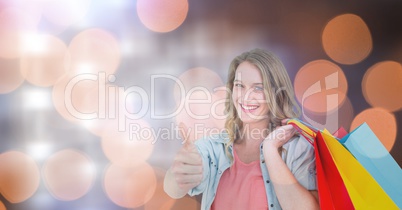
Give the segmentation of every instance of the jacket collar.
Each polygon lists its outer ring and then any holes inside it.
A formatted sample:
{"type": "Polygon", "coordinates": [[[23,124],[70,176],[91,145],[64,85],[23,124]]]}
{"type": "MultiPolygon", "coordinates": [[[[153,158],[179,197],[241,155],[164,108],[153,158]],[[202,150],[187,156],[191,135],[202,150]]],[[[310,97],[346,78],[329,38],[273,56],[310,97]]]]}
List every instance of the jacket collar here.
{"type": "Polygon", "coordinates": [[[230,139],[228,133],[225,131],[222,132],[214,136],[215,137],[214,141],[216,141],[216,142],[224,144],[229,142],[230,139]]]}

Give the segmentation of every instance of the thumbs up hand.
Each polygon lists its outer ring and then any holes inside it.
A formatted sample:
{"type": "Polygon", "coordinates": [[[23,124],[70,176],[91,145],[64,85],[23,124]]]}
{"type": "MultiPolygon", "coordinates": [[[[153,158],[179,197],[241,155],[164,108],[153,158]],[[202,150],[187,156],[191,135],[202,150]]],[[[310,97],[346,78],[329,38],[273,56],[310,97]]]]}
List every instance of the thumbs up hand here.
{"type": "Polygon", "coordinates": [[[182,123],[180,123],[179,126],[180,133],[183,140],[183,147],[179,150],[174,159],[174,162],[170,170],[173,174],[175,180],[177,184],[183,191],[187,191],[199,185],[202,179],[203,173],[203,169],[202,160],[201,156],[196,147],[193,141],[190,140],[188,135],[186,135],[187,131],[187,127],[182,123]]]}
{"type": "Polygon", "coordinates": [[[179,129],[180,137],[182,140],[183,148],[187,150],[196,149],[196,148],[193,141],[189,136],[189,134],[187,126],[182,122],[180,122],[179,125],[179,129]]]}

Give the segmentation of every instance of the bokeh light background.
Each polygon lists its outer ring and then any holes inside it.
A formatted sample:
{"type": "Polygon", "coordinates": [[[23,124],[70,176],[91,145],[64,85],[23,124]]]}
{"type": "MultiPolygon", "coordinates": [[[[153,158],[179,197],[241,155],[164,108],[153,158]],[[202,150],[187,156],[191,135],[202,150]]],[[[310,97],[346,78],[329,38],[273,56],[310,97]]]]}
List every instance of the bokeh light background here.
{"type": "Polygon", "coordinates": [[[303,106],[303,119],[320,128],[326,128],[333,132],[342,127],[349,132],[366,121],[401,167],[402,159],[402,1],[291,1],[277,1],[255,0],[251,1],[139,0],[0,0],[0,209],[146,209],[198,209],[200,197],[172,200],[163,193],[163,177],[181,143],[175,128],[178,122],[184,122],[191,129],[190,138],[194,139],[223,126],[223,102],[228,65],[233,57],[243,52],[257,47],[273,51],[282,59],[294,84],[297,99],[303,106]],[[84,114],[84,119],[77,119],[66,106],[66,97],[70,106],[84,114]],[[187,101],[198,100],[204,103],[191,103],[182,108],[180,97],[187,101]],[[173,81],[178,77],[183,83],[182,89],[173,81]],[[70,82],[78,78],[79,82],[71,87],[70,82]],[[139,136],[130,133],[133,128],[139,136]],[[203,116],[195,120],[193,115],[203,116]]]}

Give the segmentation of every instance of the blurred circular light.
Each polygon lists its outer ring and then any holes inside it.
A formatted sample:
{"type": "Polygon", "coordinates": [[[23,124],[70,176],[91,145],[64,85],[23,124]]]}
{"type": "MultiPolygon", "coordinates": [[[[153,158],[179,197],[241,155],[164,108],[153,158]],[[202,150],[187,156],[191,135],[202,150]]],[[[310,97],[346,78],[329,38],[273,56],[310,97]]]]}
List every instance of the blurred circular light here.
{"type": "Polygon", "coordinates": [[[24,77],[21,74],[19,70],[19,61],[15,59],[4,59],[0,58],[0,94],[4,94],[9,93],[13,91],[19,87],[24,81],[24,77]]]}
{"type": "Polygon", "coordinates": [[[54,85],[58,79],[66,73],[66,71],[64,63],[67,51],[67,47],[63,41],[56,37],[49,35],[34,35],[27,38],[28,45],[27,43],[28,48],[24,52],[21,58],[21,72],[28,82],[38,86],[46,87],[54,85]]]}
{"type": "Polygon", "coordinates": [[[106,119],[95,118],[97,119],[85,120],[80,120],[78,123],[89,131],[93,134],[97,136],[102,137],[103,133],[106,131],[106,127],[112,125],[116,123],[114,119],[104,118],[106,119]]]}
{"type": "Polygon", "coordinates": [[[121,167],[113,164],[108,167],[105,173],[104,180],[104,189],[108,197],[116,204],[122,207],[127,208],[135,208],[143,205],[149,201],[152,197],[155,191],[156,185],[156,180],[155,173],[150,165],[145,162],[135,167],[129,168],[121,167]]]}
{"type": "Polygon", "coordinates": [[[338,109],[339,107],[345,100],[348,88],[347,80],[341,68],[332,62],[325,60],[317,60],[308,63],[301,68],[296,75],[294,83],[294,87],[297,100],[301,103],[303,109],[306,109],[311,112],[322,113],[326,113],[338,109]]]}
{"type": "Polygon", "coordinates": [[[94,111],[98,113],[98,117],[94,119],[88,120],[82,120],[78,122],[87,129],[92,133],[98,136],[102,136],[103,132],[108,129],[105,128],[116,122],[116,118],[118,114],[118,87],[112,85],[99,82],[99,87],[93,88],[86,94],[85,99],[81,102],[80,106],[82,106],[87,110],[94,111]]]}
{"type": "MultiPolygon", "coordinates": [[[[137,113],[141,112],[146,114],[147,105],[144,105],[142,99],[147,95],[141,95],[139,100],[135,97],[138,89],[125,90],[122,92],[123,88],[117,86],[104,83],[105,79],[100,76],[99,81],[99,87],[92,89],[82,101],[79,107],[83,106],[87,110],[92,110],[98,112],[98,117],[90,120],[81,120],[79,123],[95,135],[102,136],[106,132],[114,132],[118,130],[118,125],[125,127],[127,122],[120,122],[117,120],[126,119],[137,119],[143,117],[138,117],[137,113]],[[140,106],[141,111],[136,110],[140,106]],[[100,103],[93,103],[98,102],[100,103]]],[[[149,139],[150,130],[146,127],[146,131],[141,131],[146,134],[145,139],[149,139]]],[[[113,74],[108,80],[111,82],[115,79],[113,74]]],[[[123,130],[122,136],[126,135],[124,132],[129,130],[123,130]]],[[[135,125],[133,128],[136,129],[135,125]]]]}
{"type": "Polygon", "coordinates": [[[34,25],[37,25],[40,21],[42,14],[42,4],[39,2],[42,0],[32,0],[28,1],[24,0],[11,0],[13,1],[7,0],[9,1],[1,1],[0,4],[0,10],[2,10],[6,8],[18,8],[22,13],[27,15],[29,17],[29,21],[34,25]]]}
{"type": "Polygon", "coordinates": [[[176,83],[174,89],[174,94],[177,105],[186,97],[180,94],[184,91],[186,93],[195,88],[208,90],[209,92],[213,92],[215,88],[223,87],[223,82],[219,75],[215,72],[209,69],[202,67],[198,67],[187,70],[179,76],[179,84],[176,83]]]}
{"type": "Polygon", "coordinates": [[[89,0],[52,0],[43,2],[43,9],[42,13],[45,18],[50,22],[57,25],[61,26],[66,27],[81,20],[85,17],[88,11],[91,1],[89,0]]]}
{"type": "Polygon", "coordinates": [[[176,104],[176,110],[180,110],[179,111],[175,118],[177,124],[183,123],[187,126],[190,140],[194,141],[204,136],[210,135],[214,133],[219,133],[224,126],[225,118],[224,113],[224,104],[226,96],[226,90],[221,79],[218,74],[211,70],[202,67],[198,67],[189,70],[183,73],[178,77],[179,81],[174,88],[174,93],[176,104]]]}
{"type": "Polygon", "coordinates": [[[145,204],[144,209],[145,210],[156,210],[154,209],[163,210],[170,210],[176,201],[173,199],[165,193],[163,186],[164,179],[166,172],[166,170],[154,167],[154,169],[156,176],[157,180],[157,184],[155,192],[151,199],[145,204]]]}
{"type": "Polygon", "coordinates": [[[21,152],[17,151],[8,151],[0,155],[0,189],[1,193],[9,202],[13,203],[17,203],[22,202],[28,199],[35,193],[38,188],[40,180],[40,175],[38,167],[33,159],[29,156],[21,152]]]}
{"type": "Polygon", "coordinates": [[[184,131],[189,135],[189,140],[193,141],[199,139],[204,136],[207,136],[220,133],[224,127],[225,120],[219,119],[224,115],[222,109],[216,109],[212,108],[214,104],[219,104],[219,98],[213,98],[210,92],[199,91],[195,91],[188,95],[188,100],[185,101],[185,105],[176,116],[175,120],[177,124],[184,123],[188,130],[184,131]],[[223,113],[214,113],[218,111],[223,113]],[[217,117],[212,114],[217,114],[217,117]]]}
{"type": "Polygon", "coordinates": [[[172,210],[180,210],[184,209],[189,210],[196,210],[200,209],[200,205],[198,201],[194,198],[187,196],[186,196],[182,198],[177,200],[176,201],[174,205],[171,209],[172,210]]]}
{"type": "Polygon", "coordinates": [[[402,108],[402,99],[401,95],[402,91],[402,67],[400,63],[393,61],[384,61],[378,63],[374,65],[365,73],[362,84],[362,88],[364,96],[366,100],[371,106],[376,107],[381,107],[386,109],[391,112],[399,110],[402,108]]]}
{"type": "Polygon", "coordinates": [[[65,149],[54,154],[48,158],[43,168],[43,178],[50,193],[57,199],[67,201],[75,200],[85,195],[89,191],[93,184],[96,174],[95,166],[91,160],[84,153],[70,149],[65,149]]]}
{"type": "Polygon", "coordinates": [[[354,112],[353,107],[349,99],[346,97],[344,102],[339,108],[329,112],[325,113],[321,113],[311,112],[304,108],[302,115],[304,120],[315,127],[321,130],[326,129],[332,133],[336,132],[338,129],[343,128],[346,132],[350,127],[351,123],[354,117],[354,112]]]}
{"type": "Polygon", "coordinates": [[[353,130],[365,122],[366,122],[374,133],[382,143],[389,152],[395,143],[397,132],[397,124],[395,116],[393,114],[382,108],[371,108],[363,111],[356,116],[352,122],[350,130],[351,131],[353,130]]]}
{"type": "Polygon", "coordinates": [[[335,61],[342,64],[355,64],[361,61],[367,57],[370,53],[372,49],[372,40],[371,35],[369,29],[363,20],[359,16],[352,14],[344,14],[336,17],[329,21],[325,27],[323,31],[322,38],[323,47],[328,56],[330,57],[335,61]]]}
{"type": "Polygon", "coordinates": [[[74,122],[78,122],[79,120],[92,119],[96,118],[98,115],[95,108],[98,104],[97,100],[88,101],[88,94],[92,93],[93,89],[97,89],[99,84],[97,75],[87,74],[77,75],[77,76],[70,74],[65,74],[62,78],[57,81],[53,88],[52,97],[54,106],[61,116],[70,121],[74,122]]]}
{"type": "Polygon", "coordinates": [[[0,11],[0,58],[4,58],[11,59],[20,57],[23,49],[23,40],[22,38],[24,34],[34,32],[37,23],[27,14],[21,10],[11,7],[10,8],[6,8],[0,11]]]}
{"type": "Polygon", "coordinates": [[[151,156],[154,146],[154,136],[157,130],[152,128],[149,124],[142,120],[128,120],[128,118],[126,122],[118,122],[114,121],[111,125],[107,126],[102,134],[102,143],[101,141],[102,148],[107,158],[113,163],[122,167],[133,167],[144,162],[146,160],[151,156]]]}
{"type": "Polygon", "coordinates": [[[76,74],[83,73],[90,73],[97,74],[100,72],[105,72],[107,75],[112,74],[116,71],[119,65],[120,61],[120,50],[118,41],[108,32],[101,29],[94,28],[83,31],[74,37],[70,44],[68,48],[70,53],[71,58],[69,68],[70,71],[76,74]]]}
{"type": "Polygon", "coordinates": [[[150,30],[163,33],[172,31],[179,27],[183,23],[186,18],[188,11],[189,6],[187,0],[172,0],[168,1],[164,0],[137,0],[137,12],[140,19],[143,24],[150,30]]]}
{"type": "Polygon", "coordinates": [[[100,86],[98,81],[86,80],[87,81],[82,81],[74,88],[77,88],[77,92],[73,93],[73,101],[74,107],[78,110],[83,113],[98,113],[98,108],[100,105],[100,103],[105,103],[105,101],[100,101],[100,88],[105,88],[105,85],[100,86]]]}
{"type": "Polygon", "coordinates": [[[2,201],[0,201],[0,210],[6,210],[6,208],[2,201]]]}

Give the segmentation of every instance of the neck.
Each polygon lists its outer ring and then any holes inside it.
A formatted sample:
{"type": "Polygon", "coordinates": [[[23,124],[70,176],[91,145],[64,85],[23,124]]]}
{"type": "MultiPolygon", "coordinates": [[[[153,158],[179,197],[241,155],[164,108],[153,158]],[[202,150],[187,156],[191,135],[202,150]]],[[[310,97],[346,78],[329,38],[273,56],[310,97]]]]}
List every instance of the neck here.
{"type": "Polygon", "coordinates": [[[247,147],[259,147],[261,143],[266,137],[269,133],[269,122],[264,123],[256,123],[244,124],[242,129],[240,133],[240,138],[238,143],[243,145],[247,147]]]}

